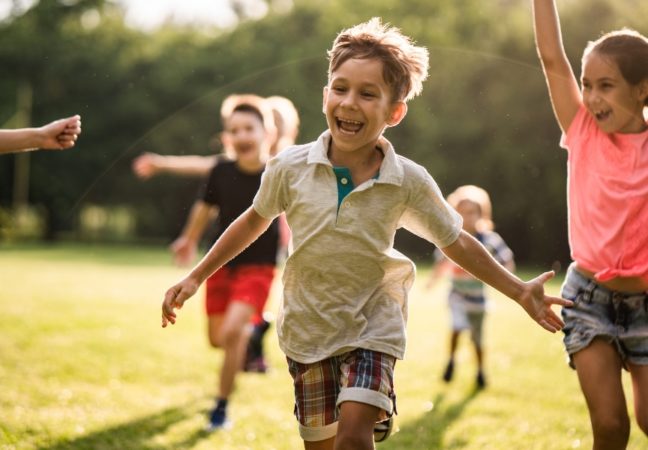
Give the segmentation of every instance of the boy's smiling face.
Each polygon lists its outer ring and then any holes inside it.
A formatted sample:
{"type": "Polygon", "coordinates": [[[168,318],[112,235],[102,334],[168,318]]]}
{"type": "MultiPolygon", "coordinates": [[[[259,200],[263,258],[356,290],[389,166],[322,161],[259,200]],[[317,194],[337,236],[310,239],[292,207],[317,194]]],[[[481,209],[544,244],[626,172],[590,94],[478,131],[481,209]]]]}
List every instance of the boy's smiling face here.
{"type": "Polygon", "coordinates": [[[399,123],[405,115],[407,109],[405,103],[392,101],[392,91],[383,78],[383,63],[378,59],[349,59],[332,72],[328,84],[324,89],[323,108],[332,137],[331,151],[347,153],[359,151],[373,152],[379,138],[387,126],[393,126],[399,123]]]}
{"type": "Polygon", "coordinates": [[[266,137],[266,131],[259,117],[252,112],[234,111],[226,122],[226,126],[222,138],[224,142],[234,150],[238,160],[245,162],[252,162],[256,161],[261,157],[261,153],[266,137]]]}

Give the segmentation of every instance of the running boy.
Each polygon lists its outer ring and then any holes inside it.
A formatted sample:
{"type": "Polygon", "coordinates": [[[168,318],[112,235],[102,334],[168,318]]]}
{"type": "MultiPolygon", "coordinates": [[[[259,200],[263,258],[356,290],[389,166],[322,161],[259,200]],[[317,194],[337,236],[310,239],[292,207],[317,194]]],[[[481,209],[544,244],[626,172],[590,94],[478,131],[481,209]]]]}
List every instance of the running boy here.
{"type": "Polygon", "coordinates": [[[284,297],[277,321],[279,343],[287,358],[295,389],[295,411],[306,449],[373,449],[375,422],[386,420],[389,425],[394,408],[393,372],[396,359],[404,358],[408,292],[414,280],[414,264],[393,248],[395,231],[401,226],[435,243],[451,259],[518,302],[541,326],[554,333],[563,323],[549,306],[569,302],[544,295],[543,283],[554,275],[550,271],[527,283],[500,267],[479,242],[462,230],[461,217],[445,202],[437,185],[424,168],[396,154],[391,144],[382,135],[387,127],[395,126],[406,116],[406,102],[420,92],[429,66],[427,49],[416,46],[397,29],[385,26],[376,18],[339,33],[329,53],[328,82],[323,91],[323,108],[329,128],[314,142],[286,149],[269,161],[253,205],[235,221],[187,277],[167,291],[162,306],[162,327],[177,320],[174,309],[181,307],[207,277],[257,238],[278,215],[285,211],[292,232],[293,248],[284,269],[284,297]]]}
{"type": "MultiPolygon", "coordinates": [[[[234,388],[236,374],[241,369],[249,336],[247,325],[251,320],[260,318],[269,294],[275,271],[279,234],[277,223],[273,221],[255,242],[208,277],[206,293],[206,310],[208,317],[208,334],[211,345],[223,349],[225,353],[220,373],[219,390],[215,407],[211,413],[208,430],[227,426],[227,401],[234,388]]],[[[224,229],[249,207],[259,187],[267,156],[268,148],[272,140],[268,135],[267,129],[272,125],[272,113],[264,108],[261,98],[250,95],[243,97],[224,120],[223,138],[229,143],[235,156],[235,160],[222,160],[212,169],[202,196],[193,206],[188,222],[181,235],[171,246],[177,258],[181,262],[192,260],[201,236],[217,207],[219,228],[224,229]]]]}
{"type": "MultiPolygon", "coordinates": [[[[455,354],[461,332],[469,329],[478,367],[476,378],[477,387],[481,389],[487,385],[484,369],[484,349],[482,343],[482,333],[486,304],[483,282],[474,277],[445,257],[439,249],[435,253],[436,262],[431,272],[430,285],[443,273],[450,273],[451,288],[448,298],[448,302],[451,315],[451,328],[449,358],[442,379],[448,383],[452,380],[455,367],[455,354]]],[[[477,239],[493,256],[501,264],[509,271],[516,270],[512,252],[497,232],[493,231],[491,196],[483,189],[473,185],[465,185],[458,188],[448,196],[448,203],[459,212],[463,220],[463,229],[477,239]]]]}
{"type": "MultiPolygon", "coordinates": [[[[188,155],[177,156],[173,155],[162,155],[154,153],[144,153],[135,159],[132,166],[135,173],[140,179],[147,179],[160,174],[166,174],[186,176],[206,177],[220,161],[226,161],[231,158],[232,152],[226,138],[223,143],[225,148],[225,155],[212,155],[208,156],[188,155]]],[[[284,148],[295,144],[299,129],[299,115],[293,103],[287,98],[280,96],[273,96],[262,99],[265,105],[272,110],[276,135],[269,149],[269,155],[273,156],[284,148]]],[[[271,313],[267,312],[256,320],[251,334],[245,356],[243,370],[247,372],[265,373],[269,367],[264,356],[263,343],[264,337],[270,326],[271,313]]],[[[222,122],[231,115],[232,111],[236,105],[246,101],[246,94],[234,94],[228,96],[221,105],[220,113],[222,122]]],[[[282,214],[279,219],[279,229],[280,237],[279,260],[283,261],[288,250],[290,238],[290,231],[282,214]]]]}

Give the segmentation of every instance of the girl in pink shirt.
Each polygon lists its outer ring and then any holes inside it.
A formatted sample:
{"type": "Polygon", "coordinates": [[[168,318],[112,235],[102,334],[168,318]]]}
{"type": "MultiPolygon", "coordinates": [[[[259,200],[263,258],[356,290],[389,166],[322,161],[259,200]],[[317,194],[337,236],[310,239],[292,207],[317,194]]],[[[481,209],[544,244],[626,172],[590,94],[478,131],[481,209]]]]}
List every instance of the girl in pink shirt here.
{"type": "Polygon", "coordinates": [[[563,47],[558,16],[554,0],[533,0],[536,45],[544,71],[555,115],[564,135],[561,143],[568,151],[569,240],[573,261],[564,283],[562,297],[574,300],[574,307],[563,309],[565,344],[571,365],[575,368],[588,406],[593,431],[594,449],[625,449],[629,438],[630,423],[621,378],[622,367],[630,372],[633,384],[635,415],[642,431],[648,435],[648,129],[644,114],[648,101],[648,39],[633,30],[610,32],[586,47],[582,60],[582,85],[580,89],[563,47]]]}

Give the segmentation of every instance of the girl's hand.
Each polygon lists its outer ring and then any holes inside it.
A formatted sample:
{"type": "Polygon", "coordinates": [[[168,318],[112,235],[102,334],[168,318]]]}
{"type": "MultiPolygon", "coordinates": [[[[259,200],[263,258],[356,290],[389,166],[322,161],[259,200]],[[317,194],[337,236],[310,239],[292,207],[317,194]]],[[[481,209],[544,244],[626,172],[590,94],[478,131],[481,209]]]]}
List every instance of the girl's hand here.
{"type": "Polygon", "coordinates": [[[573,306],[573,302],[557,297],[545,295],[544,290],[544,284],[556,274],[552,271],[548,271],[540,275],[536,278],[525,283],[526,287],[518,302],[531,317],[541,326],[548,331],[553,333],[562,329],[565,324],[556,313],[551,309],[551,305],[561,305],[567,307],[573,306]]]}
{"type": "Polygon", "coordinates": [[[175,309],[181,309],[185,302],[187,300],[194,295],[200,284],[191,279],[187,278],[170,288],[166,293],[162,306],[162,327],[166,327],[168,323],[175,324],[176,320],[176,316],[175,309]]]}

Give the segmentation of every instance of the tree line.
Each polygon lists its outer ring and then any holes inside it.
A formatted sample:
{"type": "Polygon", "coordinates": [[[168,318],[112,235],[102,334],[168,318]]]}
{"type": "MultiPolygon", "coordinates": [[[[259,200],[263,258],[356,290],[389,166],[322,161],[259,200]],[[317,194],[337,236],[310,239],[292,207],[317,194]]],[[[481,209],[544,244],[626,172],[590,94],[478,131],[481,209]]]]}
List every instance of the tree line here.
{"type": "MultiPolygon", "coordinates": [[[[430,51],[430,74],[421,96],[411,102],[405,122],[386,133],[400,153],[427,167],[446,194],[463,184],[478,184],[490,192],[494,205],[494,221],[522,264],[545,264],[568,261],[565,190],[566,178],[566,153],[559,148],[560,132],[554,121],[533,43],[529,2],[525,0],[450,0],[428,1],[362,0],[354,1],[295,0],[290,10],[272,8],[261,20],[242,20],[232,29],[210,29],[168,25],[151,32],[133,30],[124,23],[124,11],[107,0],[42,0],[27,11],[0,21],[0,122],[10,127],[20,105],[20,92],[31,91],[30,120],[34,125],[77,112],[83,116],[83,133],[75,149],[67,152],[38,152],[29,154],[29,203],[39,210],[45,224],[42,238],[51,239],[77,235],[81,213],[88,205],[126,210],[132,216],[133,240],[161,242],[172,240],[182,226],[201,181],[163,176],[144,182],[135,178],[130,169],[132,160],[146,150],[166,154],[208,154],[218,151],[219,103],[230,93],[252,92],[261,95],[283,95],[293,100],[301,115],[300,143],[314,140],[326,126],[321,109],[322,89],[326,82],[326,51],[339,30],[376,16],[402,29],[430,51]]],[[[568,0],[560,3],[566,45],[571,61],[578,61],[586,43],[605,31],[629,25],[645,34],[648,5],[630,0],[568,0]]],[[[15,155],[0,156],[0,208],[11,211],[16,180],[15,155]]],[[[399,246],[412,256],[428,257],[433,248],[404,233],[398,237],[399,246]]],[[[7,221],[8,214],[0,215],[0,229],[7,221]]]]}

